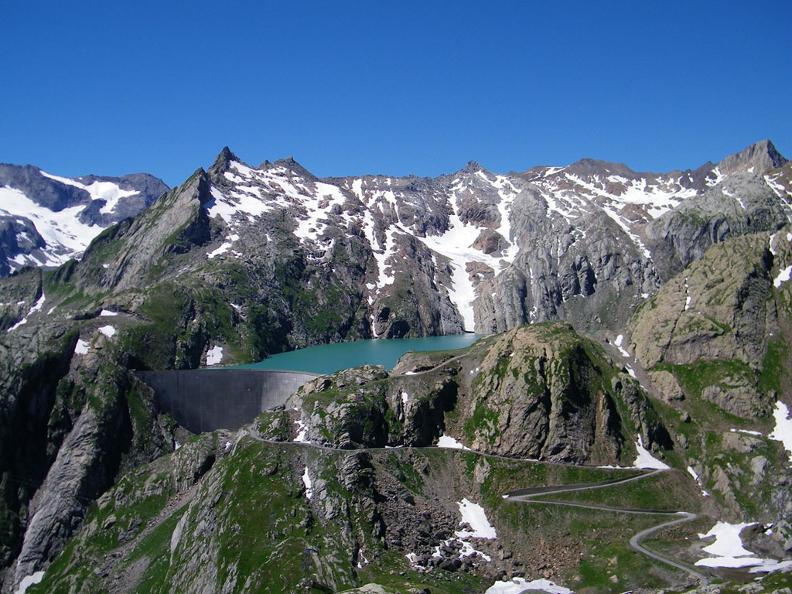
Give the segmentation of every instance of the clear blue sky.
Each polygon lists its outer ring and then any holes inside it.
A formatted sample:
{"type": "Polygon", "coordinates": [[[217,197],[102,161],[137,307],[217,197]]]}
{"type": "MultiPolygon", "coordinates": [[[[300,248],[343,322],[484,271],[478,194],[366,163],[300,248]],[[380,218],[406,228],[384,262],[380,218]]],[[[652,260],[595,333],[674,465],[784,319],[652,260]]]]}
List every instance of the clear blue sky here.
{"type": "Polygon", "coordinates": [[[615,1],[370,1],[110,1],[1,0],[0,5],[0,162],[33,163],[60,174],[151,172],[176,185],[199,166],[207,166],[225,144],[250,163],[292,155],[319,176],[376,173],[431,175],[456,170],[473,158],[494,171],[521,170],[537,164],[565,164],[585,156],[623,162],[642,170],[668,170],[718,159],[764,137],[771,137],[782,152],[792,153],[792,2],[756,0],[751,2],[615,1]]]}

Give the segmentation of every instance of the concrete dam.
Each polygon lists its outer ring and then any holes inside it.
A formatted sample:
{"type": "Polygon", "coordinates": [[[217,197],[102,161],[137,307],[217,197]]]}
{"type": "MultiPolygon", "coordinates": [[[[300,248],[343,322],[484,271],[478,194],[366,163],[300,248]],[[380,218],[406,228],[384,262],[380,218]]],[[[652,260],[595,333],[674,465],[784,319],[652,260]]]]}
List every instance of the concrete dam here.
{"type": "Polygon", "coordinates": [[[262,411],[284,404],[287,398],[301,386],[320,375],[305,372],[241,369],[220,369],[216,370],[196,369],[197,370],[141,371],[136,374],[154,390],[158,403],[162,410],[170,414],[182,426],[194,433],[225,429],[233,430],[251,422],[262,411]]]}

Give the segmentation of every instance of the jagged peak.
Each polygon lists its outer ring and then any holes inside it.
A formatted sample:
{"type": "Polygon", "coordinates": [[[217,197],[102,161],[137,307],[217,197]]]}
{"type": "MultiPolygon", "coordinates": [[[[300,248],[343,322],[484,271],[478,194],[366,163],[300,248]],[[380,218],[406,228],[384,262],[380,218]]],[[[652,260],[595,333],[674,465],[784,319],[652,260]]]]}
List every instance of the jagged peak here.
{"type": "Polygon", "coordinates": [[[292,156],[287,156],[287,157],[279,159],[272,163],[265,161],[260,165],[259,169],[265,169],[273,167],[283,167],[295,174],[310,179],[315,179],[315,176],[292,156]]]}
{"type": "Polygon", "coordinates": [[[242,162],[231,150],[228,146],[224,146],[218,154],[215,160],[208,170],[210,174],[220,173],[228,169],[231,162],[242,162]]]}
{"type": "Polygon", "coordinates": [[[217,162],[241,161],[231,150],[228,146],[224,146],[221,150],[216,159],[216,163],[217,162]]]}
{"type": "Polygon", "coordinates": [[[461,171],[465,173],[485,172],[487,170],[481,166],[478,162],[474,160],[470,160],[461,171]]]}
{"type": "Polygon", "coordinates": [[[719,171],[725,175],[743,172],[752,172],[757,175],[762,175],[771,169],[782,166],[787,160],[776,148],[770,139],[764,139],[750,145],[744,149],[721,160],[718,164],[719,171]]]}

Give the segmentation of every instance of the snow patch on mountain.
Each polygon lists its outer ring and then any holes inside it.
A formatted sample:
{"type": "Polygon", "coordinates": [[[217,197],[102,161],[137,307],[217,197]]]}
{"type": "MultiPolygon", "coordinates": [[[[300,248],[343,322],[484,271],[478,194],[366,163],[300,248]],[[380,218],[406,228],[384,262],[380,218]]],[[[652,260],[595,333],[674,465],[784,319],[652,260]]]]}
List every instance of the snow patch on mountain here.
{"type": "Polygon", "coordinates": [[[437,442],[437,447],[443,448],[456,449],[469,450],[470,448],[466,447],[460,442],[451,436],[445,435],[441,435],[437,442]]]}
{"type": "Polygon", "coordinates": [[[43,579],[45,572],[43,571],[37,571],[27,576],[23,577],[14,593],[17,594],[25,594],[31,586],[39,584],[43,579]]]}
{"type": "Polygon", "coordinates": [[[542,592],[546,594],[575,594],[572,590],[558,585],[551,581],[543,578],[529,581],[519,576],[508,581],[497,581],[486,590],[485,594],[522,594],[525,592],[542,592]]]}
{"type": "Polygon", "coordinates": [[[313,497],[313,484],[309,472],[307,465],[301,477],[303,484],[305,488],[305,497],[310,501],[313,497]]]}
{"type": "Polygon", "coordinates": [[[624,232],[632,241],[647,260],[651,259],[651,253],[637,234],[632,231],[627,221],[618,213],[612,209],[606,206],[601,207],[605,213],[621,227],[624,232]]]}
{"type": "Polygon", "coordinates": [[[792,461],[792,417],[790,417],[790,411],[785,403],[778,401],[775,405],[773,413],[773,417],[775,421],[775,425],[774,430],[767,436],[771,439],[776,440],[781,442],[788,453],[790,461],[792,461]]]}
{"type": "Polygon", "coordinates": [[[293,441],[299,443],[308,443],[309,441],[307,438],[307,427],[305,423],[301,419],[297,419],[295,422],[296,426],[297,424],[298,432],[296,436],[293,441]]]}
{"type": "Polygon", "coordinates": [[[65,208],[59,211],[53,211],[36,203],[21,191],[7,186],[0,189],[0,215],[24,217],[32,222],[38,232],[50,248],[44,252],[44,260],[37,259],[30,255],[19,255],[23,261],[15,260],[17,264],[32,263],[37,265],[58,266],[77,254],[81,253],[104,228],[97,225],[87,225],[79,220],[79,215],[87,206],[81,205],[65,208]]]}
{"type": "Polygon", "coordinates": [[[112,338],[116,333],[117,331],[115,327],[111,325],[107,325],[99,328],[98,329],[99,332],[108,338],[112,338]]]}
{"type": "Polygon", "coordinates": [[[7,333],[9,333],[15,330],[23,325],[27,323],[29,316],[41,310],[46,299],[44,292],[42,294],[35,304],[34,304],[23,318],[12,326],[8,328],[7,333]]]}
{"type": "Polygon", "coordinates": [[[57,176],[43,171],[39,171],[43,176],[52,179],[61,183],[79,188],[88,192],[92,199],[97,200],[103,200],[107,203],[100,210],[101,213],[109,214],[113,212],[121,199],[138,195],[140,192],[136,190],[124,190],[118,184],[108,181],[94,181],[87,185],[73,179],[57,176]]]}
{"type": "Polygon", "coordinates": [[[789,281],[792,277],[792,265],[790,265],[781,270],[775,278],[774,281],[774,286],[779,289],[783,283],[789,281]]]}
{"type": "Polygon", "coordinates": [[[623,346],[624,335],[619,334],[614,341],[614,344],[617,348],[622,356],[626,358],[631,358],[630,354],[623,346]]]}
{"type": "Polygon", "coordinates": [[[698,535],[700,539],[714,538],[715,542],[701,549],[712,556],[696,561],[695,565],[707,567],[718,567],[737,568],[767,565],[771,566],[778,561],[759,558],[752,552],[744,548],[740,535],[741,531],[745,528],[753,525],[753,523],[741,523],[735,524],[719,521],[706,533],[698,535]]]}
{"type": "Polygon", "coordinates": [[[653,456],[648,450],[644,448],[642,441],[642,437],[638,434],[635,445],[637,452],[637,457],[633,465],[635,468],[650,469],[663,469],[661,470],[669,469],[670,467],[653,456]]]}
{"type": "Polygon", "coordinates": [[[471,538],[494,539],[498,537],[495,529],[490,523],[482,506],[465,498],[457,503],[462,518],[460,524],[468,524],[470,528],[454,532],[457,537],[463,539],[471,538]]]}
{"type": "Polygon", "coordinates": [[[226,239],[219,247],[214,250],[207,252],[207,258],[212,259],[229,251],[234,242],[239,240],[240,236],[236,234],[230,234],[226,239]]]}
{"type": "MultiPolygon", "coordinates": [[[[453,187],[450,200],[453,211],[449,218],[448,228],[442,235],[428,235],[424,237],[418,237],[428,248],[448,259],[452,270],[451,286],[446,286],[450,298],[461,314],[465,331],[473,331],[475,327],[473,303],[477,297],[476,284],[467,269],[468,263],[477,262],[486,264],[497,274],[515,258],[517,251],[517,246],[510,247],[504,257],[499,258],[484,253],[472,246],[483,228],[462,221],[459,215],[459,198],[457,193],[462,187],[458,184],[453,187]]],[[[511,233],[508,209],[516,194],[515,190],[507,184],[505,179],[501,178],[495,186],[507,202],[503,200],[499,208],[501,212],[501,222],[498,232],[507,239],[511,233]]]]}
{"type": "Polygon", "coordinates": [[[215,345],[207,351],[206,362],[206,366],[211,366],[216,365],[222,362],[223,358],[223,347],[215,345]]]}

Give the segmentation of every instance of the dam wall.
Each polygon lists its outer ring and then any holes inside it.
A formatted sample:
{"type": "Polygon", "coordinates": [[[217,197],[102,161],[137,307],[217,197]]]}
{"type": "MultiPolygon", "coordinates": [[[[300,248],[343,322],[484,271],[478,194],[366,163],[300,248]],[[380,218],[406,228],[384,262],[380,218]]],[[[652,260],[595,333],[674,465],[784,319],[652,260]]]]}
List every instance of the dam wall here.
{"type": "Polygon", "coordinates": [[[191,432],[198,433],[222,429],[233,430],[251,422],[263,411],[283,404],[299,387],[318,376],[317,374],[287,371],[240,369],[219,369],[213,370],[197,369],[193,370],[141,371],[136,374],[154,390],[160,409],[171,414],[176,421],[191,432]]]}

